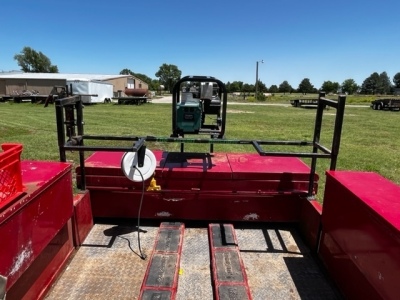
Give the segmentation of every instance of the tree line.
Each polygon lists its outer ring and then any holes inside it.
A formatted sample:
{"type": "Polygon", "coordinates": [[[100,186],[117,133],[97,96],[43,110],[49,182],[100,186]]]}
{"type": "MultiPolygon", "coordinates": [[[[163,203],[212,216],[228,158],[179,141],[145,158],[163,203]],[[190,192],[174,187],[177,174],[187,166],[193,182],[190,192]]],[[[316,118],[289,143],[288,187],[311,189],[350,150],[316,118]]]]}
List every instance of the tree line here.
{"type": "MultiPolygon", "coordinates": [[[[297,88],[292,87],[287,80],[278,85],[272,85],[269,87],[259,79],[257,83],[257,90],[261,93],[289,93],[296,92],[305,94],[312,93],[316,93],[320,90],[330,93],[342,93],[353,94],[357,93],[374,95],[379,94],[392,94],[396,88],[400,88],[400,72],[396,73],[391,81],[386,72],[379,73],[375,72],[365,79],[361,85],[357,84],[354,79],[346,79],[341,83],[330,81],[324,81],[319,89],[312,84],[309,78],[304,78],[299,84],[297,88]]],[[[126,68],[121,70],[120,74],[131,75],[136,77],[147,83],[150,90],[160,90],[161,88],[171,92],[174,85],[181,77],[182,73],[176,65],[163,63],[155,74],[158,79],[153,79],[146,75],[141,73],[136,73],[126,68]]],[[[53,65],[48,57],[41,52],[38,52],[29,47],[24,47],[20,53],[15,55],[14,57],[23,72],[44,73],[58,73],[58,69],[57,65],[53,65]]],[[[226,88],[229,93],[253,93],[256,89],[255,84],[249,84],[242,81],[237,81],[229,82],[226,83],[226,88]]]]}
{"type": "MultiPolygon", "coordinates": [[[[354,79],[346,79],[341,83],[329,81],[324,81],[319,89],[313,86],[309,78],[304,78],[299,84],[297,88],[292,87],[286,80],[279,85],[272,85],[268,88],[263,82],[259,81],[258,84],[258,90],[262,93],[291,93],[296,92],[305,94],[312,93],[318,93],[318,91],[324,91],[327,93],[341,93],[354,94],[356,93],[369,95],[384,94],[393,94],[395,89],[400,87],[400,72],[396,73],[392,81],[390,79],[386,72],[379,73],[375,72],[365,79],[361,85],[357,84],[354,79]]],[[[255,85],[248,84],[241,81],[234,81],[232,82],[227,82],[226,85],[228,92],[238,92],[245,93],[254,92],[255,88],[255,85]]]]}

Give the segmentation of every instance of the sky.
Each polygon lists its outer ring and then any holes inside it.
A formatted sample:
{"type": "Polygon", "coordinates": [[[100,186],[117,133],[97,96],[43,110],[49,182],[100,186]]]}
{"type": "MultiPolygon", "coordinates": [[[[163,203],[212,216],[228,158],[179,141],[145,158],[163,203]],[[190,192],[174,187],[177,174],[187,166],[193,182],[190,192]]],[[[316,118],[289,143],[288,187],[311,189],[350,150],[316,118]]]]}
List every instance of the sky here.
{"type": "Polygon", "coordinates": [[[0,72],[21,69],[13,58],[26,46],[44,54],[58,67],[60,73],[78,73],[117,74],[126,68],[156,79],[155,74],[163,63],[175,65],[182,71],[182,75],[202,75],[213,76],[224,82],[241,81],[254,85],[256,79],[256,67],[258,62],[258,78],[269,87],[274,84],[279,86],[285,79],[296,89],[303,78],[308,78],[316,88],[320,88],[323,82],[328,80],[341,83],[347,79],[354,79],[359,85],[374,72],[387,72],[390,78],[400,71],[399,53],[400,49],[400,0],[337,0],[333,1],[317,0],[257,0],[220,0],[187,1],[169,0],[143,1],[121,0],[108,1],[79,0],[60,1],[48,0],[0,0],[0,72]]]}

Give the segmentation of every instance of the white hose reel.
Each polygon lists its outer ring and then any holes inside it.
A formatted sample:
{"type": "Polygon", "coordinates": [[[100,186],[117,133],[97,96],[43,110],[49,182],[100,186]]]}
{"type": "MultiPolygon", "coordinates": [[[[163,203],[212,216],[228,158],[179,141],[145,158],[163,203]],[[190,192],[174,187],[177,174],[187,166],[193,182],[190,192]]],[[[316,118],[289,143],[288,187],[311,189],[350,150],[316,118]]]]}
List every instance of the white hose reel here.
{"type": "Polygon", "coordinates": [[[154,153],[150,150],[146,148],[144,155],[143,165],[139,167],[139,156],[138,152],[126,152],[123,156],[121,162],[121,168],[125,176],[132,181],[137,182],[141,182],[146,180],[153,176],[155,171],[157,162],[154,153]]]}

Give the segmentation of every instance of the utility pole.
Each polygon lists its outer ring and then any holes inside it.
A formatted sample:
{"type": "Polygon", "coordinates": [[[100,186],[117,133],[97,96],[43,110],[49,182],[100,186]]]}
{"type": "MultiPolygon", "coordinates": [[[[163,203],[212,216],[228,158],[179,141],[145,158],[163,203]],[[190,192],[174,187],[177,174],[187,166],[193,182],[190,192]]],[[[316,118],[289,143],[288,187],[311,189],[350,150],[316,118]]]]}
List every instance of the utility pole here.
{"type": "Polygon", "coordinates": [[[262,59],[261,61],[257,61],[256,64],[256,77],[255,92],[255,98],[257,98],[258,90],[258,64],[260,63],[264,63],[264,62],[262,59]]]}

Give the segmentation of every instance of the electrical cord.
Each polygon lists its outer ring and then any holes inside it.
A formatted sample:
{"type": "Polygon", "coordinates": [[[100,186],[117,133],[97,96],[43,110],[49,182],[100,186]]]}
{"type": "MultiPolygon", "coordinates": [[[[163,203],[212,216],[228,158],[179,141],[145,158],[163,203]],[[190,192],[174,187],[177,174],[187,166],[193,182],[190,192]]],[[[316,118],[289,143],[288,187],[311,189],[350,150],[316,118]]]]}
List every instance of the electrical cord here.
{"type": "Polygon", "coordinates": [[[141,196],[138,213],[138,221],[137,225],[138,239],[138,245],[140,256],[140,258],[144,260],[146,259],[146,255],[142,252],[140,241],[140,216],[141,212],[142,204],[144,198],[145,188],[145,182],[143,176],[143,175],[137,166],[134,166],[134,167],[139,173],[141,177],[142,181],[142,191],[141,196]]]}

